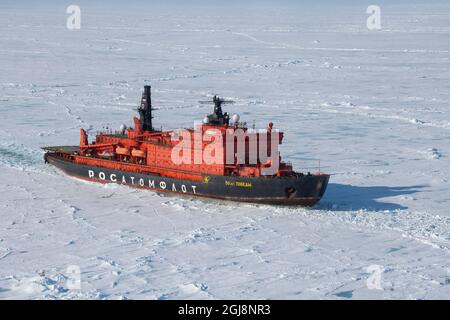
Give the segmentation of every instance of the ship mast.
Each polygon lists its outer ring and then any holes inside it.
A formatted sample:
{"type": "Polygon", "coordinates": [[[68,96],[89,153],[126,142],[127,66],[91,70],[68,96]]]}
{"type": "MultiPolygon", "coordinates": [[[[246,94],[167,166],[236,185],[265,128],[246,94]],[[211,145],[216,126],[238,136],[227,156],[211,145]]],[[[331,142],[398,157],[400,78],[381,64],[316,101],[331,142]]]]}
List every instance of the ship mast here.
{"type": "Polygon", "coordinates": [[[146,85],[145,87],[144,85],[144,91],[142,95],[140,107],[138,109],[140,116],[140,122],[141,130],[144,131],[154,131],[152,124],[152,120],[153,118],[152,114],[151,93],[151,86],[146,85]]]}

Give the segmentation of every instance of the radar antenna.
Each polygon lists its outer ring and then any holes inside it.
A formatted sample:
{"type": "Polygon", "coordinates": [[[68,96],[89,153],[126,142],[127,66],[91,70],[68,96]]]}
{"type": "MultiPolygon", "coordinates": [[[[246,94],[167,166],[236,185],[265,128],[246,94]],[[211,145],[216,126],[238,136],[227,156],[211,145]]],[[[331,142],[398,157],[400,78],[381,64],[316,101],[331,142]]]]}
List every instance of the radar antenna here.
{"type": "Polygon", "coordinates": [[[199,101],[200,104],[214,104],[214,111],[211,115],[207,115],[205,124],[216,125],[229,125],[229,122],[230,118],[228,113],[227,112],[223,113],[222,108],[222,104],[230,104],[235,102],[231,100],[227,100],[223,99],[216,95],[215,94],[211,102],[211,100],[203,101],[199,101]]]}

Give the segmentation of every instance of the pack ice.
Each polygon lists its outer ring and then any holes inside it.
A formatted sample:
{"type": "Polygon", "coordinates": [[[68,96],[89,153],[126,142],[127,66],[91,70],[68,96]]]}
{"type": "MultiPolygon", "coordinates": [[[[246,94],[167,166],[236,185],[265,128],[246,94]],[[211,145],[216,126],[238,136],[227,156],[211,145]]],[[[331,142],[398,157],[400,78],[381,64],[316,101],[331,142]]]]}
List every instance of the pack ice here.
{"type": "Polygon", "coordinates": [[[80,1],[81,16],[80,30],[68,30],[66,7],[53,2],[28,5],[10,2],[0,4],[0,237],[0,299],[284,299],[446,299],[450,298],[450,161],[450,60],[450,6],[447,2],[381,5],[381,30],[369,30],[366,25],[367,14],[364,6],[325,4],[311,7],[288,5],[243,6],[236,3],[227,7],[129,3],[125,8],[116,4],[104,7],[80,1]],[[67,177],[43,163],[41,145],[77,145],[79,128],[86,128],[91,135],[104,127],[118,128],[136,108],[142,85],[148,83],[154,87],[157,126],[169,129],[192,126],[208,111],[197,102],[218,94],[237,102],[227,110],[263,127],[268,120],[287,134],[282,154],[302,171],[316,171],[320,160],[321,170],[333,174],[325,198],[312,209],[241,204],[174,197],[118,186],[89,183],[67,177]]]}

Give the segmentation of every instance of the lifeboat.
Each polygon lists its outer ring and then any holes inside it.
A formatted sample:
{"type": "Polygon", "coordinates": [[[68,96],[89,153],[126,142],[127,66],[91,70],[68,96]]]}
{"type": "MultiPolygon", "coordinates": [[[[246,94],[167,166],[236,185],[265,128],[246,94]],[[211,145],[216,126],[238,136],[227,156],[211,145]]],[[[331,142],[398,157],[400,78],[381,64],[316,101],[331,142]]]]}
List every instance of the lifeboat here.
{"type": "Polygon", "coordinates": [[[116,150],[116,154],[121,155],[128,155],[126,156],[130,155],[130,152],[128,148],[121,147],[117,147],[116,150]]]}
{"type": "Polygon", "coordinates": [[[139,149],[134,149],[131,151],[131,155],[134,157],[138,157],[143,158],[145,157],[145,152],[139,149]]]}
{"type": "Polygon", "coordinates": [[[111,158],[115,156],[115,153],[111,152],[102,152],[104,153],[99,153],[99,156],[105,158],[111,158]]]}

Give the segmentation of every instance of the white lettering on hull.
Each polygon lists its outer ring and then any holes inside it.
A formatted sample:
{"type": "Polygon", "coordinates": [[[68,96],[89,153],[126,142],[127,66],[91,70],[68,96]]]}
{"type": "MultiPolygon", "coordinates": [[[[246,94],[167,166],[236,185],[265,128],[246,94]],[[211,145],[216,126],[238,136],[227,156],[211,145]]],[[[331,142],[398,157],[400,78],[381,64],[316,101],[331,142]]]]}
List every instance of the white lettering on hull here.
{"type": "MultiPolygon", "coordinates": [[[[117,173],[112,173],[108,176],[103,172],[101,171],[97,173],[93,170],[88,170],[88,177],[92,179],[96,178],[103,181],[108,180],[115,183],[129,184],[127,181],[127,177],[123,174],[119,179],[117,173]]],[[[165,190],[167,189],[167,183],[164,181],[159,181],[158,186],[160,187],[158,188],[155,187],[155,179],[148,179],[148,186],[149,188],[165,190]]],[[[188,187],[184,184],[180,184],[178,190],[176,183],[172,182],[171,191],[176,192],[180,189],[182,193],[188,193],[188,187]]],[[[145,187],[145,181],[143,178],[139,178],[137,182],[140,187],[145,187]]],[[[190,186],[192,194],[196,194],[196,188],[195,184],[190,186]]],[[[135,177],[131,176],[129,178],[132,185],[136,185],[135,181],[135,177]]]]}

